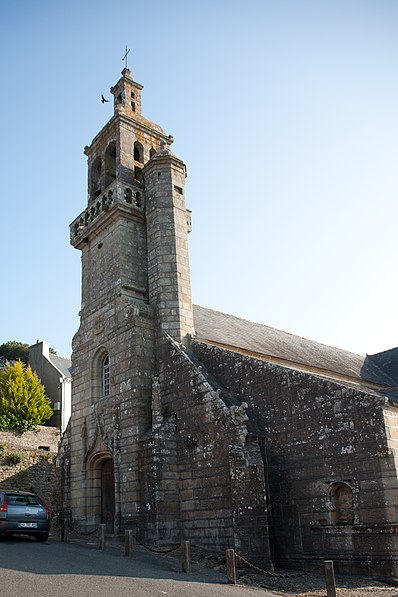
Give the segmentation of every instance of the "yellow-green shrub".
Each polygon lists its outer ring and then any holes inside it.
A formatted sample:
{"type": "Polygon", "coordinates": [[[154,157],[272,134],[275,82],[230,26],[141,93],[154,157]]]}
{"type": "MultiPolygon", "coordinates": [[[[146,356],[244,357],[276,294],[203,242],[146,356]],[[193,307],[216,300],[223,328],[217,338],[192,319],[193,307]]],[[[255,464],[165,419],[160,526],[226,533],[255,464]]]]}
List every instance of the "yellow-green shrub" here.
{"type": "Polygon", "coordinates": [[[30,367],[25,367],[21,361],[16,361],[12,364],[8,363],[0,372],[0,431],[7,431],[16,429],[23,433],[24,431],[31,430],[42,424],[51,417],[53,411],[50,405],[50,401],[46,398],[44,387],[35,373],[33,373],[30,367]]]}

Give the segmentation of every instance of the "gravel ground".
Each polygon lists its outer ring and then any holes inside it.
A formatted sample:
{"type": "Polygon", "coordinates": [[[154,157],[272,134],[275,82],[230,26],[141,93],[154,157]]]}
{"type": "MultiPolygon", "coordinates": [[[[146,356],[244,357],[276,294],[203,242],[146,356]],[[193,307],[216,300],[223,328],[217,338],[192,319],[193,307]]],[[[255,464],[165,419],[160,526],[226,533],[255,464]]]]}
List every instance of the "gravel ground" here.
{"type": "MultiPolygon", "coordinates": [[[[325,581],[323,571],[302,574],[298,572],[283,570],[277,571],[276,576],[271,576],[238,566],[238,583],[260,587],[273,592],[276,596],[285,597],[327,597],[325,581]]],[[[398,597],[398,579],[392,579],[390,584],[370,578],[351,576],[336,576],[336,591],[337,597],[398,597]]],[[[210,566],[215,570],[226,574],[225,557],[216,557],[204,554],[197,550],[192,549],[192,561],[202,566],[210,566]]]]}
{"type": "MultiPolygon", "coordinates": [[[[244,572],[239,575],[239,582],[243,582],[270,590],[283,597],[326,597],[325,579],[323,575],[314,573],[297,578],[270,577],[266,578],[250,574],[246,576],[244,572]]],[[[398,587],[388,586],[386,584],[370,579],[365,579],[361,577],[344,577],[336,576],[336,591],[337,597],[398,597],[398,587]]]]}

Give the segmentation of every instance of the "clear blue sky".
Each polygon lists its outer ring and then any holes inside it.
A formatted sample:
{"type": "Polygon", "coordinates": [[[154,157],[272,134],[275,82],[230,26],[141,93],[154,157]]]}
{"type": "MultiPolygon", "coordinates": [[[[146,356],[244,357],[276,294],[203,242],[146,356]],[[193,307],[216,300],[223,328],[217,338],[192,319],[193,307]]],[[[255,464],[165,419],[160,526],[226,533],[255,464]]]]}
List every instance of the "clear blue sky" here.
{"type": "Polygon", "coordinates": [[[175,136],[173,151],[188,165],[187,204],[193,211],[193,231],[189,238],[194,302],[363,354],[377,352],[398,345],[397,305],[398,125],[398,2],[394,0],[219,0],[85,1],[3,0],[0,10],[1,122],[1,252],[0,343],[12,339],[30,343],[44,338],[62,355],[69,356],[71,339],[77,329],[80,304],[80,253],[69,246],[69,224],[86,206],[86,160],[83,149],[112,115],[112,104],[100,104],[100,93],[107,94],[120,75],[125,44],[131,48],[129,65],[136,81],[144,85],[143,114],[175,136]]]}

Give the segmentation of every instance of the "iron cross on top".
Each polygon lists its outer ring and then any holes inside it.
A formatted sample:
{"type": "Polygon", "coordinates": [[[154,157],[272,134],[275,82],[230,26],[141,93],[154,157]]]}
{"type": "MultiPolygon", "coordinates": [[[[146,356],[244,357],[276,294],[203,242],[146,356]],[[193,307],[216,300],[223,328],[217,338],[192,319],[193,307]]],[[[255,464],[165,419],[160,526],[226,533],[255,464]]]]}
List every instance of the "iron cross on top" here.
{"type": "Polygon", "coordinates": [[[130,52],[130,48],[129,50],[126,45],[126,49],[124,57],[123,56],[122,60],[125,61],[125,67],[127,70],[127,61],[128,53],[130,52]]]}

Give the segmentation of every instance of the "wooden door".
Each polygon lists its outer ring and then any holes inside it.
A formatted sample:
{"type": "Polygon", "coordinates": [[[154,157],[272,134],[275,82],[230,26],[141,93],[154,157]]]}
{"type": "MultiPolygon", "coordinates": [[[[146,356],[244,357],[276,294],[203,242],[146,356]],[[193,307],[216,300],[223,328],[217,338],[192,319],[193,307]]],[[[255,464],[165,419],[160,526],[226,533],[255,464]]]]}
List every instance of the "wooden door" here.
{"type": "Polygon", "coordinates": [[[106,533],[113,533],[114,531],[115,496],[114,477],[114,464],[112,459],[108,459],[102,464],[101,471],[101,523],[106,524],[106,533]]]}

